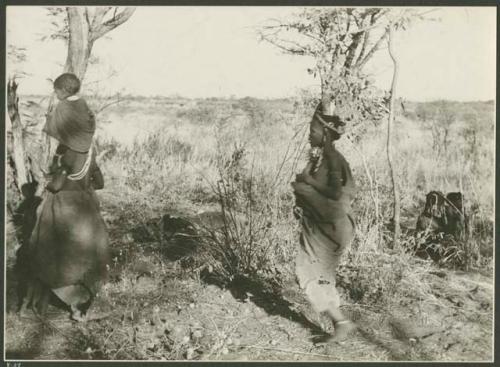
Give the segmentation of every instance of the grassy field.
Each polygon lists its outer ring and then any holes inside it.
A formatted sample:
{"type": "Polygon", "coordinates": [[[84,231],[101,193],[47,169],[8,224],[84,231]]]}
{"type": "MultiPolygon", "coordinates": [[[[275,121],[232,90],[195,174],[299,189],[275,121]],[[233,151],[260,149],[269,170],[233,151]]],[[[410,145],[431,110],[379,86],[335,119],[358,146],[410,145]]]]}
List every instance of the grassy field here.
{"type": "MultiPolygon", "coordinates": [[[[399,247],[390,246],[391,189],[385,153],[386,124],[366,124],[336,146],[350,162],[358,189],[354,204],[357,226],[357,234],[339,269],[338,285],[343,294],[345,311],[361,326],[355,336],[328,353],[311,342],[310,336],[332,329],[327,320],[311,311],[294,281],[294,257],[299,227],[292,213],[294,203],[290,183],[307,160],[307,126],[314,104],[306,97],[287,100],[130,98],[103,111],[99,116],[98,147],[103,153],[100,164],[106,179],[106,188],[98,193],[109,230],[113,255],[110,278],[92,309],[91,322],[73,325],[64,313],[52,307],[47,320],[19,318],[14,312],[16,280],[11,273],[17,241],[8,223],[6,356],[15,359],[146,359],[317,360],[488,360],[492,359],[494,172],[494,106],[493,102],[457,103],[453,102],[407,103],[397,111],[394,142],[401,203],[403,232],[399,247]],[[413,229],[430,190],[463,192],[472,232],[451,257],[439,265],[413,256],[416,241],[413,229]],[[159,227],[164,214],[187,219],[204,218],[221,231],[202,226],[203,239],[194,243],[176,235],[168,237],[159,227]]],[[[16,206],[16,192],[11,188],[7,193],[9,205],[16,206]]],[[[36,150],[36,138],[29,149],[36,150]]]]}

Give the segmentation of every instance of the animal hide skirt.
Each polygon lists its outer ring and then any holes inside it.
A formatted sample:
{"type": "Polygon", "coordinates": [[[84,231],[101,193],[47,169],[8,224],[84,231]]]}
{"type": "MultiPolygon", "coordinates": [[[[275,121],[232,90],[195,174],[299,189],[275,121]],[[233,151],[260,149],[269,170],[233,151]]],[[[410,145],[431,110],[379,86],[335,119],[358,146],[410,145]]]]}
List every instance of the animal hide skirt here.
{"type": "Polygon", "coordinates": [[[44,284],[51,289],[67,303],[72,304],[72,299],[78,292],[73,291],[75,284],[90,291],[91,296],[95,295],[97,284],[106,277],[109,255],[107,231],[99,210],[99,203],[95,194],[91,189],[87,191],[60,191],[54,194],[46,191],[44,199],[37,211],[37,220],[30,241],[30,268],[32,275],[37,278],[44,284]],[[56,290],[65,287],[70,287],[65,289],[57,291],[56,290]]]}

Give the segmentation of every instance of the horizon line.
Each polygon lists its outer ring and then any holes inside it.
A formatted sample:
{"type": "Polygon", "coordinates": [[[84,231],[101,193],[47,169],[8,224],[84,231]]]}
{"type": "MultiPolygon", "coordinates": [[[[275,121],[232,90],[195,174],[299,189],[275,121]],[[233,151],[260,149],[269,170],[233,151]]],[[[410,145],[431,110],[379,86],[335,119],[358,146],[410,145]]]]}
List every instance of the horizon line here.
{"type": "MultiPolygon", "coordinates": [[[[117,93],[108,97],[119,96],[129,98],[152,99],[174,99],[197,100],[206,100],[210,99],[215,100],[231,100],[252,99],[272,101],[281,100],[289,100],[294,98],[294,96],[271,97],[245,96],[217,96],[195,97],[191,97],[180,95],[147,95],[128,93],[117,93]]],[[[442,98],[436,98],[425,100],[420,100],[405,98],[407,97],[398,96],[395,100],[403,100],[403,102],[418,103],[430,103],[443,101],[447,102],[466,103],[495,103],[496,98],[485,99],[465,100],[442,98]]],[[[18,96],[33,97],[47,97],[51,94],[22,93],[18,93],[18,96]]],[[[99,97],[93,97],[82,93],[83,96],[90,99],[95,98],[101,98],[99,97]]]]}

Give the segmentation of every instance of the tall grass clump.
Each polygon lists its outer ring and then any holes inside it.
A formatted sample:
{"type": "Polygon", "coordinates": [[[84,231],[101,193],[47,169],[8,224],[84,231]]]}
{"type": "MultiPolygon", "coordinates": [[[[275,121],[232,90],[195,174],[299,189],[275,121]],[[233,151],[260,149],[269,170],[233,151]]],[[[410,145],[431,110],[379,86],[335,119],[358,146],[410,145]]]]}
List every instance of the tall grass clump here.
{"type": "Polygon", "coordinates": [[[292,270],[289,266],[293,259],[296,230],[292,213],[293,201],[291,195],[285,191],[282,182],[285,172],[280,170],[279,166],[272,170],[254,159],[250,163],[250,153],[242,146],[235,145],[230,151],[220,151],[217,162],[218,179],[210,184],[219,205],[221,224],[217,229],[205,228],[205,236],[202,248],[202,258],[210,265],[215,277],[222,283],[228,284],[241,278],[264,281],[269,285],[279,286],[289,278],[292,270]]]}

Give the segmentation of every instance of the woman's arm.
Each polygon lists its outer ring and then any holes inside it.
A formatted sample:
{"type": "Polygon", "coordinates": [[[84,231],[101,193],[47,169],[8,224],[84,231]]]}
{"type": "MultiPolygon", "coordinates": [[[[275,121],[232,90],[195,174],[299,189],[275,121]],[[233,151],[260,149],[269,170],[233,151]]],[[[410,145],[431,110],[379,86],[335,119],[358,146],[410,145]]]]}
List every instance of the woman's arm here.
{"type": "Polygon", "coordinates": [[[343,192],[342,188],[343,186],[342,173],[343,165],[340,156],[333,145],[333,141],[331,133],[328,129],[325,129],[324,154],[324,158],[326,161],[328,168],[328,184],[323,184],[314,179],[310,174],[303,172],[303,177],[304,181],[316,189],[320,193],[330,199],[337,200],[342,196],[343,192]]]}
{"type": "Polygon", "coordinates": [[[68,173],[67,169],[61,167],[53,174],[52,179],[48,184],[47,183],[46,189],[53,193],[56,193],[60,191],[64,185],[65,182],[67,177],[68,173]]]}
{"type": "Polygon", "coordinates": [[[60,191],[64,185],[64,184],[69,173],[69,169],[67,167],[63,162],[64,155],[68,149],[68,147],[60,143],[57,148],[49,171],[51,174],[51,181],[47,184],[46,189],[53,193],[60,191]]]}
{"type": "Polygon", "coordinates": [[[334,200],[338,200],[342,195],[342,178],[340,172],[331,172],[329,175],[329,180],[328,184],[322,184],[309,175],[304,177],[304,182],[311,186],[317,191],[326,197],[334,200]]]}
{"type": "Polygon", "coordinates": [[[310,176],[310,173],[313,165],[312,162],[308,162],[302,173],[296,175],[296,182],[305,182],[305,180],[306,176],[310,176]]]}
{"type": "Polygon", "coordinates": [[[104,188],[104,181],[103,177],[102,172],[97,164],[96,163],[93,167],[90,178],[91,184],[94,189],[95,190],[99,190],[104,188]]]}
{"type": "Polygon", "coordinates": [[[102,172],[100,168],[97,163],[96,158],[97,153],[94,147],[92,154],[92,159],[90,169],[90,183],[93,189],[95,190],[99,190],[104,188],[104,180],[102,172]]]}

